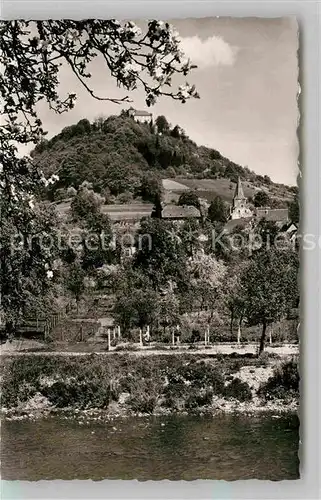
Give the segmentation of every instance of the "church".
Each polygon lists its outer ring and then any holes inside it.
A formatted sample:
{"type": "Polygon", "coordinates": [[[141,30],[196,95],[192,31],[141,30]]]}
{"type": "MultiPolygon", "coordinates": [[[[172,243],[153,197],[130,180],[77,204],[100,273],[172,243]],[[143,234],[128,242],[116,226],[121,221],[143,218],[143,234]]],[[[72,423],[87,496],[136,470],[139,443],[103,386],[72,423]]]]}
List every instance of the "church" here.
{"type": "Polygon", "coordinates": [[[243,187],[241,183],[240,176],[238,179],[233,199],[232,205],[230,209],[230,219],[234,220],[235,219],[239,219],[243,218],[252,217],[253,213],[248,206],[247,198],[245,196],[243,191],[243,187]]]}
{"type": "Polygon", "coordinates": [[[250,208],[248,201],[244,194],[243,187],[239,176],[237,183],[233,199],[232,205],[230,208],[230,215],[229,220],[233,220],[255,218],[256,220],[265,219],[272,222],[283,225],[289,222],[288,208],[274,209],[267,207],[250,208]]]}

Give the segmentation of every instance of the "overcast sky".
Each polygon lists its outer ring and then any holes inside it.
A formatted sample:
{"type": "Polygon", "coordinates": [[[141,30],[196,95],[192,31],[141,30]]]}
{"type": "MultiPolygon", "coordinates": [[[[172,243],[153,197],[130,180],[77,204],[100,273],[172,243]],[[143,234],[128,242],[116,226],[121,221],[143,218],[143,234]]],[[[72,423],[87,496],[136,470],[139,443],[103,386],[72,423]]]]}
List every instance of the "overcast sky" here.
{"type": "MultiPolygon", "coordinates": [[[[187,77],[188,83],[195,83],[202,99],[183,104],[164,97],[150,110],[156,115],[164,114],[173,125],[179,124],[195,142],[215,148],[230,159],[259,173],[269,175],[273,181],[296,185],[298,153],[297,129],[298,117],[297,95],[298,89],[298,62],[297,58],[298,42],[297,24],[293,18],[271,19],[245,18],[206,18],[171,21],[180,33],[184,52],[199,66],[187,77]]],[[[83,117],[91,120],[100,115],[118,114],[123,106],[93,100],[68,71],[62,76],[61,91],[77,92],[78,98],[76,108],[65,115],[56,115],[43,108],[41,112],[45,127],[49,132],[49,137],[59,132],[62,127],[76,122],[83,117]]],[[[99,96],[118,97],[124,95],[97,60],[92,70],[92,84],[99,96]]],[[[133,106],[139,109],[146,109],[143,90],[133,92],[133,106]]]]}

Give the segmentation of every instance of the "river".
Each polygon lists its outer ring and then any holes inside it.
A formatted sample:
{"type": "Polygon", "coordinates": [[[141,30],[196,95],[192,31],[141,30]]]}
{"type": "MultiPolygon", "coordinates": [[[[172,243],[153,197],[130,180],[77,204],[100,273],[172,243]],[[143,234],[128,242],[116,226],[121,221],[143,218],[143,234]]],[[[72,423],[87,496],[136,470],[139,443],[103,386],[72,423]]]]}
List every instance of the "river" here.
{"type": "Polygon", "coordinates": [[[264,415],[257,416],[221,415],[213,417],[197,417],[189,416],[116,418],[109,422],[89,421],[85,419],[65,419],[55,416],[32,421],[2,421],[1,438],[2,443],[1,472],[2,478],[7,480],[102,479],[174,480],[215,479],[219,480],[258,479],[272,480],[295,479],[299,477],[298,445],[299,441],[299,421],[295,415],[280,416],[264,415]]]}

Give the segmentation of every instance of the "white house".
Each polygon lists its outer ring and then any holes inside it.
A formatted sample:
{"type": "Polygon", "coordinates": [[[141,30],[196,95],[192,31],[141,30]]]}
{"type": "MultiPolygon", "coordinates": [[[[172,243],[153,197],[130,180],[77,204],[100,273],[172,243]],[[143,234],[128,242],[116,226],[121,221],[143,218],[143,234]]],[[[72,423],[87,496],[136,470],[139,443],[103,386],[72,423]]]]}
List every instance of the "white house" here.
{"type": "Polygon", "coordinates": [[[136,110],[132,107],[128,109],[128,115],[133,118],[137,121],[141,123],[143,123],[148,122],[148,123],[152,122],[153,118],[153,114],[144,110],[136,110]]]}

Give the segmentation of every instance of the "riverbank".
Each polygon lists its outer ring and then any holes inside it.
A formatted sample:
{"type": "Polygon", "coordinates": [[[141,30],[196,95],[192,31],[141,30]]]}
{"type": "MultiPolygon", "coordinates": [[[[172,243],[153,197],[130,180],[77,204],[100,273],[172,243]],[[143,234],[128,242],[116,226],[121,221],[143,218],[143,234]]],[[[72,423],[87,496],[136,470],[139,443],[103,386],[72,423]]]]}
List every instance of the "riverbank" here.
{"type": "Polygon", "coordinates": [[[259,359],[245,356],[233,357],[227,356],[209,357],[195,353],[156,355],[145,358],[132,356],[127,353],[116,354],[107,358],[98,355],[76,356],[19,356],[2,360],[1,372],[2,404],[4,418],[12,420],[35,419],[52,414],[61,414],[65,417],[77,419],[81,423],[94,419],[105,421],[118,417],[151,415],[241,413],[247,414],[296,412],[298,407],[298,388],[299,378],[296,358],[285,361],[277,357],[271,357],[267,354],[259,359]]]}

